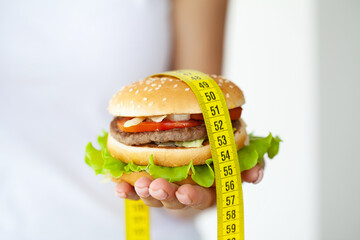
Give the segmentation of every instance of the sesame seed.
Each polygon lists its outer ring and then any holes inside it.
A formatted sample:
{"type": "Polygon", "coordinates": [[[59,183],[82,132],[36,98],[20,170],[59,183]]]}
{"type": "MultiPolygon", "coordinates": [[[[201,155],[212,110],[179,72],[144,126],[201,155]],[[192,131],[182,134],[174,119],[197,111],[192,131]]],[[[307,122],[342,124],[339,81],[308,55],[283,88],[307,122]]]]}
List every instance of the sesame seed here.
{"type": "Polygon", "coordinates": [[[130,87],[129,92],[132,92],[134,90],[131,88],[130,87]]]}
{"type": "Polygon", "coordinates": [[[175,88],[179,85],[177,84],[175,84],[174,87],[175,88]]]}
{"type": "Polygon", "coordinates": [[[144,96],[143,101],[146,101],[148,99],[145,97],[144,96]]]}
{"type": "Polygon", "coordinates": [[[149,89],[148,92],[151,92],[152,90],[153,89],[149,89]]]}
{"type": "Polygon", "coordinates": [[[168,99],[166,97],[162,99],[162,101],[166,101],[168,99]]]}
{"type": "Polygon", "coordinates": [[[214,74],[213,74],[210,76],[216,78],[218,76],[214,74]]]}
{"type": "Polygon", "coordinates": [[[145,87],[144,90],[145,91],[149,88],[147,87],[145,87]]]}
{"type": "Polygon", "coordinates": [[[191,88],[186,88],[185,91],[189,91],[190,89],[191,88]]]}
{"type": "Polygon", "coordinates": [[[132,104],[135,102],[132,100],[129,102],[132,104]]]}
{"type": "Polygon", "coordinates": [[[229,85],[230,88],[233,88],[233,85],[229,85]]]}
{"type": "Polygon", "coordinates": [[[168,78],[165,77],[162,77],[161,80],[164,81],[168,78]]]}
{"type": "Polygon", "coordinates": [[[221,82],[220,84],[219,82],[218,86],[222,86],[221,82]]]}
{"type": "Polygon", "coordinates": [[[229,93],[227,93],[226,96],[228,99],[230,97],[229,93]]]}
{"type": "Polygon", "coordinates": [[[220,81],[218,82],[223,83],[223,80],[221,79],[218,80],[220,81]]]}
{"type": "Polygon", "coordinates": [[[138,94],[139,92],[139,90],[136,90],[135,94],[138,94]]]}
{"type": "Polygon", "coordinates": [[[153,87],[157,85],[154,83],[150,85],[153,87]]]}
{"type": "Polygon", "coordinates": [[[170,82],[174,80],[170,78],[169,80],[170,82]]]}
{"type": "Polygon", "coordinates": [[[151,102],[147,105],[150,106],[154,105],[153,104],[153,102],[151,102]]]}
{"type": "Polygon", "coordinates": [[[159,90],[159,87],[158,87],[156,88],[155,89],[155,90],[159,90]]]}
{"type": "Polygon", "coordinates": [[[226,83],[231,82],[227,79],[225,79],[225,81],[226,83]]]}
{"type": "Polygon", "coordinates": [[[163,85],[159,84],[158,87],[159,88],[163,85]]]}

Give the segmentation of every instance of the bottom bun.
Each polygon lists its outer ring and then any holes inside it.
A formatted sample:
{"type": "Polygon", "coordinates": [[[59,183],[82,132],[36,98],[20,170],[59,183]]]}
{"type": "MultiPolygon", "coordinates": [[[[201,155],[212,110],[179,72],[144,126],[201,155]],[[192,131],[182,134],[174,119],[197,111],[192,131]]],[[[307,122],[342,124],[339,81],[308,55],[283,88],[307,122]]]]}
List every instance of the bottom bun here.
{"type": "MultiPolygon", "coordinates": [[[[149,160],[151,155],[153,155],[154,163],[159,166],[172,167],[184,166],[188,165],[192,160],[194,165],[200,165],[205,164],[206,160],[212,157],[211,155],[210,144],[197,148],[188,148],[160,147],[138,146],[130,146],[119,142],[115,139],[109,134],[108,136],[107,147],[109,152],[113,157],[122,161],[126,163],[132,162],[138,165],[148,165],[149,160]]],[[[240,149],[245,145],[248,140],[246,129],[246,125],[242,119],[240,119],[240,126],[234,133],[235,141],[238,149],[240,149]]]]}

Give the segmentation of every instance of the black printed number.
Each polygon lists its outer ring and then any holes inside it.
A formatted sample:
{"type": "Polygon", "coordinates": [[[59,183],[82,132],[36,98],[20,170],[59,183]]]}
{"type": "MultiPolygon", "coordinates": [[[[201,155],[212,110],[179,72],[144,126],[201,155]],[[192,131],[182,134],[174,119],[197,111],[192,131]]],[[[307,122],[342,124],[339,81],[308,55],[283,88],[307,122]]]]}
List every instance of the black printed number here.
{"type": "Polygon", "coordinates": [[[226,191],[233,190],[234,190],[235,187],[234,180],[230,180],[232,181],[227,181],[225,184],[225,189],[226,191]]]}
{"type": "Polygon", "coordinates": [[[209,101],[216,100],[216,96],[215,96],[214,92],[210,91],[211,92],[207,92],[206,91],[205,96],[208,102],[209,101]]]}
{"type": "Polygon", "coordinates": [[[205,88],[209,88],[209,86],[207,82],[199,82],[199,87],[204,89],[205,88]]]}
{"type": "Polygon", "coordinates": [[[227,196],[226,199],[226,204],[227,206],[235,204],[234,203],[235,199],[235,195],[229,195],[231,196],[227,196]]]}
{"type": "Polygon", "coordinates": [[[193,80],[199,80],[202,78],[198,77],[200,76],[194,75],[189,77],[193,80]]]}
{"type": "Polygon", "coordinates": [[[236,230],[236,225],[234,224],[230,224],[232,225],[227,225],[226,230],[227,233],[234,233],[236,230]]]}
{"type": "Polygon", "coordinates": [[[224,161],[228,159],[230,159],[230,157],[229,150],[225,150],[227,151],[221,151],[221,160],[224,161]]]}
{"type": "Polygon", "coordinates": [[[226,219],[228,220],[237,218],[236,217],[236,210],[230,210],[232,211],[227,211],[226,215],[226,219]]]}
{"type": "Polygon", "coordinates": [[[216,115],[220,114],[219,108],[217,104],[216,106],[211,106],[210,109],[212,116],[216,116],[216,115]]]}
{"type": "Polygon", "coordinates": [[[217,141],[219,146],[222,146],[227,144],[227,140],[225,135],[222,135],[217,137],[217,141]]]}
{"type": "Polygon", "coordinates": [[[231,165],[227,165],[229,166],[224,166],[223,168],[224,176],[232,175],[233,174],[233,170],[231,165]]]}
{"type": "Polygon", "coordinates": [[[214,121],[214,127],[216,131],[223,130],[224,129],[223,126],[223,121],[221,120],[217,120],[219,121],[214,121]]]}

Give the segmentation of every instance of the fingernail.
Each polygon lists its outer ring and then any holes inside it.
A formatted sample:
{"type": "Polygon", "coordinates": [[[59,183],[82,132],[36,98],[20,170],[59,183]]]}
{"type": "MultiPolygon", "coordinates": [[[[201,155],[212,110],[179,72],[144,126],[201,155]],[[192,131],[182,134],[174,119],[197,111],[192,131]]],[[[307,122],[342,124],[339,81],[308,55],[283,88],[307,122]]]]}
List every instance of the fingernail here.
{"type": "Polygon", "coordinates": [[[182,194],[178,192],[176,192],[176,196],[179,201],[183,204],[187,205],[192,204],[192,201],[187,194],[182,194]]]}
{"type": "Polygon", "coordinates": [[[168,196],[168,195],[165,191],[161,189],[157,190],[153,190],[149,189],[150,194],[154,197],[159,200],[165,200],[168,196]]]}
{"type": "Polygon", "coordinates": [[[144,197],[146,198],[150,196],[149,192],[149,188],[147,187],[135,187],[135,190],[140,197],[144,197]]]}
{"type": "Polygon", "coordinates": [[[257,180],[253,182],[253,184],[257,184],[260,183],[263,178],[264,174],[264,170],[262,169],[261,169],[260,168],[259,173],[257,180]]]}
{"type": "Polygon", "coordinates": [[[116,196],[120,197],[121,198],[126,198],[127,196],[127,194],[123,192],[115,192],[116,196]]]}

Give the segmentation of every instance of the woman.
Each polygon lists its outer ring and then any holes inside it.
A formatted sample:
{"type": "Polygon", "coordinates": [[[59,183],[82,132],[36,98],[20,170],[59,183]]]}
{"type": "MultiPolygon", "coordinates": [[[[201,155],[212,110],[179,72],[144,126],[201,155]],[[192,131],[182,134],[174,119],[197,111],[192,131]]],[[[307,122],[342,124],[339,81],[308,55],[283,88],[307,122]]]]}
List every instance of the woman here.
{"type": "MultiPolygon", "coordinates": [[[[94,138],[98,131],[108,125],[110,118],[105,111],[108,99],[122,86],[145,76],[170,69],[191,68],[210,73],[221,74],[222,49],[226,2],[222,0],[138,0],[130,1],[126,0],[108,1],[99,0],[55,1],[37,0],[31,1],[16,0],[2,2],[0,10],[0,107],[2,111],[0,119],[0,157],[2,165],[0,169],[0,239],[120,239],[124,237],[122,203],[109,194],[112,184],[100,184],[83,162],[85,144],[94,138]]],[[[161,179],[152,182],[141,178],[134,189],[123,183],[116,186],[117,196],[133,199],[140,197],[150,206],[164,206],[168,208],[181,208],[178,213],[189,212],[189,209],[205,209],[214,204],[215,194],[212,190],[189,186],[178,187],[161,179]]],[[[163,225],[173,234],[172,239],[199,239],[191,220],[182,220],[156,209],[152,213],[152,239],[170,239],[164,234],[163,225]]],[[[259,166],[243,174],[243,179],[249,182],[260,182],[263,172],[259,166]]]]}

